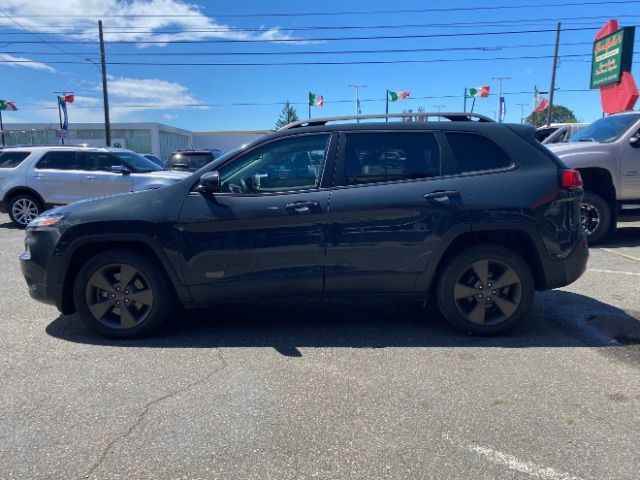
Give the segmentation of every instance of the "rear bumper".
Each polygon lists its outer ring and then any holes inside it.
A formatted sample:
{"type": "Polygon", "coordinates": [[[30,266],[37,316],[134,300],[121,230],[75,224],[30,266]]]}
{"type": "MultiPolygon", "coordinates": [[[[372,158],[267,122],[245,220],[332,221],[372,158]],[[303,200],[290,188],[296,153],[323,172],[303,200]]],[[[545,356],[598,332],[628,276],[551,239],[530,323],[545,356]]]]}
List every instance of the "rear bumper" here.
{"type": "Polygon", "coordinates": [[[589,253],[586,237],[582,233],[577,244],[569,255],[561,259],[551,259],[547,258],[542,260],[542,266],[544,273],[544,283],[539,290],[547,290],[562,287],[570,284],[577,280],[586,270],[588,261],[589,253]]]}

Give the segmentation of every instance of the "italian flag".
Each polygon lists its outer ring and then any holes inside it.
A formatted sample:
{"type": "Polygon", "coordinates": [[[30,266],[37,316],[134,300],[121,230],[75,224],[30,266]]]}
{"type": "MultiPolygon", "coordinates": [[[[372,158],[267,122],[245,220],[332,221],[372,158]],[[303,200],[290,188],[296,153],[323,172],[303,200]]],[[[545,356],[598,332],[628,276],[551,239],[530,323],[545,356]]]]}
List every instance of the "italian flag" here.
{"type": "Polygon", "coordinates": [[[537,87],[534,87],[534,112],[541,112],[545,110],[549,105],[549,100],[544,97],[543,97],[537,89],[537,87]]]}
{"type": "Polygon", "coordinates": [[[309,103],[308,101],[309,106],[314,106],[320,108],[322,108],[324,104],[324,100],[322,95],[309,92],[309,103]]]}
{"type": "Polygon", "coordinates": [[[479,86],[477,87],[472,87],[468,88],[468,96],[471,97],[478,97],[485,98],[489,96],[490,92],[490,87],[488,86],[479,86]]]}
{"type": "Polygon", "coordinates": [[[406,91],[393,91],[389,90],[388,92],[389,96],[389,100],[390,102],[394,102],[406,99],[410,96],[410,92],[406,91]]]}
{"type": "Polygon", "coordinates": [[[18,110],[14,103],[12,101],[4,100],[0,100],[0,110],[16,111],[18,110]]]}

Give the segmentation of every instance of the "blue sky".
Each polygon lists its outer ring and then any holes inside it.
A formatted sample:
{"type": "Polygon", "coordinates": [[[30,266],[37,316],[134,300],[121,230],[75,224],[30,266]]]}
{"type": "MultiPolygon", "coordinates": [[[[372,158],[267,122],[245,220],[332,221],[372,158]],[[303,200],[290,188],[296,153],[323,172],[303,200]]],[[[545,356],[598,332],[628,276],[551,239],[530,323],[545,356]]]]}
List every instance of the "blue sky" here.
{"type": "MultiPolygon", "coordinates": [[[[583,55],[562,58],[557,73],[555,102],[570,107],[581,121],[592,121],[601,116],[598,91],[572,92],[589,88],[591,42],[598,28],[609,18],[617,18],[622,26],[640,24],[639,2],[597,3],[590,0],[521,1],[517,8],[494,9],[517,4],[508,1],[390,2],[353,1],[291,2],[144,0],[3,0],[0,11],[0,98],[14,101],[21,111],[4,113],[5,122],[58,122],[54,90],[74,91],[78,101],[69,107],[70,123],[103,120],[100,72],[85,57],[99,62],[96,19],[103,18],[107,41],[129,40],[133,43],[107,43],[107,53],[112,121],[158,121],[194,131],[272,129],[286,99],[293,103],[300,117],[307,117],[307,95],[310,91],[324,95],[325,108],[312,110],[312,117],[354,113],[354,91],[349,84],[367,84],[360,92],[363,113],[384,112],[386,89],[411,91],[410,99],[390,105],[390,113],[423,107],[427,110],[462,110],[464,87],[491,85],[491,98],[477,100],[475,111],[492,116],[497,108],[498,83],[491,77],[508,76],[504,84],[508,121],[519,122],[523,103],[526,116],[531,110],[533,85],[544,91],[549,89],[552,59],[520,57],[552,57],[555,31],[493,35],[497,31],[554,30],[558,20],[564,22],[559,55],[583,55]],[[242,63],[398,61],[407,60],[415,63],[328,65],[210,66],[117,65],[111,62],[190,63],[242,63]],[[332,38],[398,36],[392,39],[328,40],[332,38]],[[178,40],[212,43],[163,43],[178,40]],[[374,53],[338,53],[366,49],[374,53]],[[427,12],[407,12],[407,10],[441,9],[427,12]],[[26,60],[39,63],[1,63],[26,60]],[[337,54],[311,54],[312,50],[337,54]],[[129,14],[148,16],[114,17],[129,14]]],[[[638,77],[637,61],[633,73],[638,77]]]]}

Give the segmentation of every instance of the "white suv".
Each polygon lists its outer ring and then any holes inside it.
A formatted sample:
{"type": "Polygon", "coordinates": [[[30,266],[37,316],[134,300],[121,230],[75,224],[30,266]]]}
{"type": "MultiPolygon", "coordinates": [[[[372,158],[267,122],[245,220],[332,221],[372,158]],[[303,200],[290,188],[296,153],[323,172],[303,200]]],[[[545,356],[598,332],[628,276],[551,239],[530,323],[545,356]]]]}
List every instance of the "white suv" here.
{"type": "Polygon", "coordinates": [[[67,204],[82,199],[104,195],[163,187],[171,184],[189,175],[189,172],[166,171],[141,155],[126,149],[81,147],[77,146],[34,146],[26,147],[7,148],[0,151],[0,212],[8,213],[12,221],[19,227],[24,227],[44,210],[55,205],[67,204]]]}

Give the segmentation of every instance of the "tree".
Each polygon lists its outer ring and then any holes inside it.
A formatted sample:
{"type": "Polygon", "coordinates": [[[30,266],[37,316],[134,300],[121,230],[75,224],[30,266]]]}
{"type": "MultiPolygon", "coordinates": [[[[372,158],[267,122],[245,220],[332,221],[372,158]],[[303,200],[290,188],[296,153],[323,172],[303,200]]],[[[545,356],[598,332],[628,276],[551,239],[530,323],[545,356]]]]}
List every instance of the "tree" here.
{"type": "Polygon", "coordinates": [[[287,100],[283,107],[282,111],[275,125],[275,128],[278,129],[288,124],[299,120],[295,108],[291,105],[289,101],[287,100]]]}
{"type": "MultiPolygon", "coordinates": [[[[552,123],[575,123],[578,121],[573,112],[567,107],[560,105],[553,105],[552,109],[551,120],[552,123]]],[[[538,127],[546,125],[547,117],[547,109],[541,112],[533,112],[526,118],[525,123],[531,125],[538,127]]]]}

